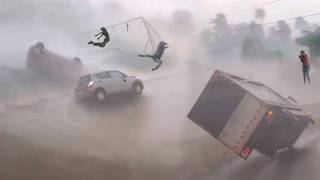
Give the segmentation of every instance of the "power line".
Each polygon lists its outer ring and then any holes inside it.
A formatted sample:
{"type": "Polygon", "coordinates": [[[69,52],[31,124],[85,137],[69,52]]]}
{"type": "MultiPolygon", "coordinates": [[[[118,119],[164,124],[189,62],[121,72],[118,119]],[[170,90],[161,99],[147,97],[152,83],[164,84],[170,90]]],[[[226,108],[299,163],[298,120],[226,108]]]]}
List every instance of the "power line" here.
{"type": "Polygon", "coordinates": [[[278,2],[282,0],[271,0],[273,1],[269,1],[256,6],[255,6],[245,9],[229,14],[226,15],[226,17],[233,16],[247,11],[255,9],[264,7],[265,6],[273,4],[278,2]]]}
{"type": "Polygon", "coordinates": [[[314,16],[320,15],[320,12],[316,13],[315,13],[302,16],[295,17],[291,18],[283,19],[278,20],[269,22],[267,23],[263,23],[259,25],[269,25],[274,24],[280,21],[290,21],[295,20],[299,18],[306,18],[314,16]]]}
{"type": "MultiPolygon", "coordinates": [[[[278,23],[280,21],[290,21],[295,20],[299,18],[306,18],[314,16],[316,16],[320,15],[320,12],[316,13],[300,16],[291,18],[276,20],[277,21],[273,21],[266,23],[256,24],[259,25],[263,26],[266,25],[270,25],[278,23]]],[[[290,31],[292,32],[297,31],[301,31],[298,29],[289,29],[291,30],[286,30],[276,31],[279,32],[286,32],[290,31]]]]}

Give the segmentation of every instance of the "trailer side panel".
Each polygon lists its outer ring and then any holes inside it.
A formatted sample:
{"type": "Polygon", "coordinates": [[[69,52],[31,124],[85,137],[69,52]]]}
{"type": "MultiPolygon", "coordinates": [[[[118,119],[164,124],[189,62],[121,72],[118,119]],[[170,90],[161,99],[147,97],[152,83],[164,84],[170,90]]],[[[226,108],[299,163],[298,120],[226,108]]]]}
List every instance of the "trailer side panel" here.
{"type": "Polygon", "coordinates": [[[220,142],[221,141],[233,151],[237,154],[240,154],[243,149],[247,143],[250,137],[258,126],[260,122],[267,110],[267,106],[261,101],[260,101],[248,93],[243,99],[235,111],[232,115],[226,126],[223,130],[219,137],[220,142]]]}
{"type": "Polygon", "coordinates": [[[218,138],[230,119],[232,115],[239,105],[246,93],[246,91],[235,83],[234,83],[229,79],[222,74],[215,73],[210,80],[194,106],[188,116],[191,120],[201,127],[213,136],[218,138]]]}

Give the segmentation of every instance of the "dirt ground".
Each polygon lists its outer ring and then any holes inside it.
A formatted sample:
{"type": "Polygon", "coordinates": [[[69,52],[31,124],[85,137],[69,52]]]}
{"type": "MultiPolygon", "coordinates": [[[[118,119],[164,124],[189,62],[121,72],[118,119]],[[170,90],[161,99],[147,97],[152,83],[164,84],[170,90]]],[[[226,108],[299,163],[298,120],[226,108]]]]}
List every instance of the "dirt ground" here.
{"type": "Polygon", "coordinates": [[[12,95],[4,97],[0,107],[0,160],[0,179],[10,180],[27,179],[39,180],[44,179],[78,180],[125,179],[135,180],[160,179],[202,180],[209,179],[264,179],[268,178],[281,180],[290,179],[301,179],[306,175],[312,179],[316,179],[318,163],[315,159],[319,156],[318,151],[317,133],[307,133],[304,139],[297,144],[297,152],[293,152],[294,156],[282,155],[280,159],[271,160],[257,154],[247,161],[243,161],[234,156],[219,143],[186,118],[186,116],[208,80],[213,71],[209,69],[200,73],[195,70],[188,70],[183,73],[175,73],[145,80],[145,91],[141,97],[119,98],[113,98],[102,104],[78,104],[73,99],[73,89],[69,87],[58,88],[47,85],[39,85],[42,81],[37,82],[35,86],[24,86],[22,82],[28,84],[27,80],[13,80],[23,88],[15,92],[9,89],[6,93],[12,95]]]}

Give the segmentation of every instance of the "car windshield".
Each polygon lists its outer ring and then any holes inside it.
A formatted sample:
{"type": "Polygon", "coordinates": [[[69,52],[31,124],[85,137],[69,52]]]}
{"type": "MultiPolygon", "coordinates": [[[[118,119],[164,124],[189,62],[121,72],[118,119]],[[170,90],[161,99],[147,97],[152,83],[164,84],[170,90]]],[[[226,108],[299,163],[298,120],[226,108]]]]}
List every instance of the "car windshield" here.
{"type": "Polygon", "coordinates": [[[109,74],[111,78],[123,78],[125,75],[122,73],[118,71],[110,71],[109,74]]]}
{"type": "Polygon", "coordinates": [[[109,78],[110,77],[108,73],[109,72],[102,72],[95,74],[95,77],[99,78],[97,79],[102,79],[109,78]]]}
{"type": "Polygon", "coordinates": [[[82,76],[79,81],[79,84],[83,84],[89,82],[91,79],[91,75],[84,75],[86,76],[82,76]]]}

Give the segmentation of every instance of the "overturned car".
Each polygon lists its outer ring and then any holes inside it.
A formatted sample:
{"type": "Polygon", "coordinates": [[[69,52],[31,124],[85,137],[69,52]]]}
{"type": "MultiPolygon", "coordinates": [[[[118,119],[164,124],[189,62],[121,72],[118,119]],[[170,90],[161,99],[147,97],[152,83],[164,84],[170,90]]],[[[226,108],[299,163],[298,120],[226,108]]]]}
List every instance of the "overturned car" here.
{"type": "Polygon", "coordinates": [[[70,79],[74,79],[78,78],[81,74],[82,68],[82,64],[80,59],[78,58],[68,59],[52,52],[47,49],[41,41],[30,47],[27,57],[27,65],[28,69],[51,78],[70,79]]]}
{"type": "Polygon", "coordinates": [[[248,80],[217,70],[211,78],[189,114],[188,118],[201,127],[225,145],[225,146],[244,159],[248,158],[254,149],[265,155],[272,157],[281,150],[291,148],[309,124],[314,122],[311,116],[303,111],[294,101],[283,97],[268,87],[258,82],[248,80]]]}

